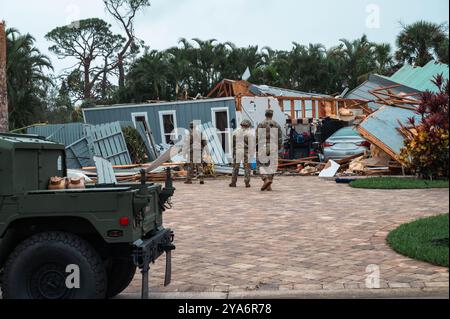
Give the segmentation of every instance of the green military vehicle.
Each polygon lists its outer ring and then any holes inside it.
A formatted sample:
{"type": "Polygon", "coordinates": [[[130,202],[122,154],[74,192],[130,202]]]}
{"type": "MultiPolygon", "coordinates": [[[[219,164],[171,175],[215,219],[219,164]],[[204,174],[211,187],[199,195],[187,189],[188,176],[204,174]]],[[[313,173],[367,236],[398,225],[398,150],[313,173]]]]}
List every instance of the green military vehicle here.
{"type": "Polygon", "coordinates": [[[54,176],[67,177],[65,151],[64,146],[33,136],[9,134],[0,134],[0,282],[3,298],[18,299],[88,299],[111,298],[125,290],[132,280],[138,267],[142,270],[142,298],[148,298],[148,277],[150,264],[166,252],[166,286],[171,282],[171,252],[174,248],[172,231],[163,227],[163,212],[170,207],[170,198],[175,194],[169,170],[165,188],[160,185],[145,183],[145,171],[140,172],[143,177],[140,184],[98,185],[76,190],[48,190],[49,179],[54,176]]]}

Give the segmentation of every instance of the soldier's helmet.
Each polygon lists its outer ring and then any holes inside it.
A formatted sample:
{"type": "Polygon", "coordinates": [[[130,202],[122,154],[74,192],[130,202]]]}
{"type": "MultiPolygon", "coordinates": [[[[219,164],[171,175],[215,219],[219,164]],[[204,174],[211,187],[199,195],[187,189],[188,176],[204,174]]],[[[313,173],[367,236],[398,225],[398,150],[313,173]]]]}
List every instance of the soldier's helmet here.
{"type": "Polygon", "coordinates": [[[246,128],[250,128],[252,125],[252,123],[248,120],[244,120],[241,122],[241,126],[246,128]]]}
{"type": "Polygon", "coordinates": [[[274,113],[275,112],[271,109],[267,109],[265,113],[265,116],[268,117],[273,117],[274,113]]]}

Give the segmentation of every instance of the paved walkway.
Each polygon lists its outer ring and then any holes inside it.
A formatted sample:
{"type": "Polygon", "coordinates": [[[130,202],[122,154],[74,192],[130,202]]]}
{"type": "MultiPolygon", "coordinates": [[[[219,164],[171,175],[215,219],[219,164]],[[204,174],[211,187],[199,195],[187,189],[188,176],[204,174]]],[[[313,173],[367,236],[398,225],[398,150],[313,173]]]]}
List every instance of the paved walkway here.
{"type": "MultiPolygon", "coordinates": [[[[241,185],[236,189],[229,189],[227,180],[209,180],[205,186],[176,183],[177,190],[174,200],[174,209],[167,212],[165,216],[166,226],[175,229],[177,249],[173,257],[173,283],[167,288],[162,287],[164,261],[162,257],[152,269],[151,284],[152,292],[207,292],[232,294],[242,292],[249,293],[253,292],[275,294],[298,292],[316,292],[367,291],[366,282],[368,274],[376,275],[378,268],[380,275],[380,288],[386,291],[409,291],[448,291],[449,281],[448,269],[413,260],[395,253],[385,243],[386,234],[401,224],[422,217],[449,212],[449,193],[447,189],[437,190],[361,190],[312,177],[277,177],[272,194],[259,192],[260,180],[253,180],[254,188],[246,189],[241,185]]],[[[140,288],[140,276],[136,276],[133,282],[124,295],[137,293],[140,288]]]]}

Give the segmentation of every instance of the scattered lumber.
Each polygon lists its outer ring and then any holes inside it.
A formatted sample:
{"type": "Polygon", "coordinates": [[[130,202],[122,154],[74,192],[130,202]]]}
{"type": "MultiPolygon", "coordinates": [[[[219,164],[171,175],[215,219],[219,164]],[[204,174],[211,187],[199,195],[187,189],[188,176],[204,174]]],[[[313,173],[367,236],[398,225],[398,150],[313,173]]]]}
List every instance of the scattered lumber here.
{"type": "Polygon", "coordinates": [[[286,168],[292,166],[297,166],[300,164],[315,165],[317,164],[318,165],[322,163],[315,161],[313,161],[317,159],[316,155],[311,157],[308,157],[296,160],[292,160],[280,159],[281,164],[278,165],[279,169],[286,168]]]}
{"type": "Polygon", "coordinates": [[[351,156],[348,157],[340,160],[336,160],[335,162],[341,165],[348,164],[355,159],[365,155],[365,153],[362,153],[358,154],[351,156]]]}

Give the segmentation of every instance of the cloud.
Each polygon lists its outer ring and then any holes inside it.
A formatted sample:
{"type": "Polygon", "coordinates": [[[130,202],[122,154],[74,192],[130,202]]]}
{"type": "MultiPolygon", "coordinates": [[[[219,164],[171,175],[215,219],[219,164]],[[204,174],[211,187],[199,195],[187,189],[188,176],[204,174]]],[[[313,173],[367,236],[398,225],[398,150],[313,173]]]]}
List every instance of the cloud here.
{"type": "MultiPolygon", "coordinates": [[[[136,35],[153,48],[161,50],[177,45],[179,39],[183,37],[189,39],[195,38],[208,39],[214,38],[220,41],[231,41],[240,46],[256,45],[269,46],[275,49],[290,49],[293,41],[303,44],[314,43],[322,43],[328,47],[338,44],[340,38],[354,39],[366,33],[371,41],[394,43],[400,28],[398,21],[409,23],[422,19],[440,23],[448,20],[449,0],[436,0],[429,2],[422,0],[348,0],[344,1],[326,0],[307,1],[287,0],[151,0],[152,6],[137,17],[136,35]],[[371,29],[366,26],[367,17],[366,6],[373,3],[380,7],[380,29],[371,29]]],[[[20,0],[9,1],[0,0],[0,18],[5,19],[10,27],[15,27],[23,33],[31,33],[37,40],[37,44],[43,53],[50,55],[57,71],[71,64],[67,61],[60,61],[53,55],[48,52],[49,43],[44,38],[45,34],[55,27],[66,24],[73,18],[82,18],[99,17],[111,23],[115,32],[120,32],[118,24],[106,14],[101,0],[42,0],[38,1],[20,0]]]]}

